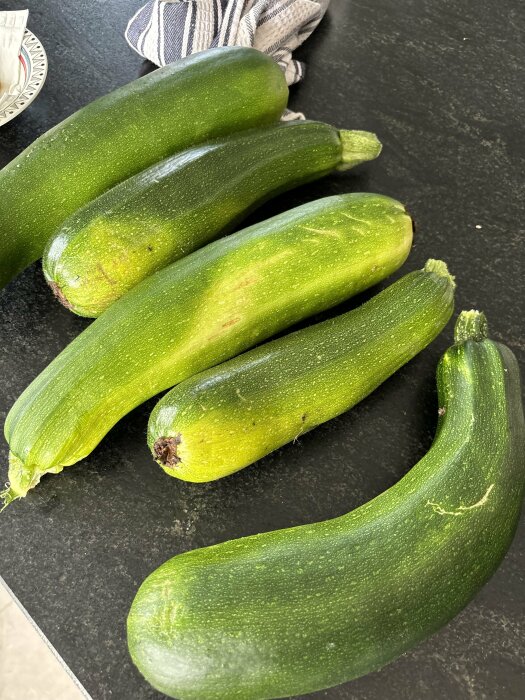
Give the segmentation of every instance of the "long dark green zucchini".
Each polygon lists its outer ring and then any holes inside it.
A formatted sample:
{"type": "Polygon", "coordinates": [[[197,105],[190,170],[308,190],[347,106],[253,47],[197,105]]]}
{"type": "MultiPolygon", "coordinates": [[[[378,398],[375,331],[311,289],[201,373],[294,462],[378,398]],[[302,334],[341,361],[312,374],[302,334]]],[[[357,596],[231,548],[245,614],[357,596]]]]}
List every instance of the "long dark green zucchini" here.
{"type": "Polygon", "coordinates": [[[352,407],[420,351],[439,334],[449,320],[453,310],[454,283],[442,261],[429,260],[424,269],[410,273],[355,310],[273,341],[184,381],[163,397],[152,412],[148,429],[148,442],[154,456],[167,474],[189,481],[201,482],[223,477],[248,465],[277,448],[352,407]]]}
{"type": "Polygon", "coordinates": [[[298,185],[321,177],[336,169],[345,169],[378,156],[381,147],[375,135],[360,131],[341,131],[322,123],[299,121],[279,124],[262,129],[243,131],[191,149],[165,159],[108,191],[70,217],[51,239],[44,254],[43,265],[45,276],[58,298],[69,308],[80,315],[96,317],[124,293],[146,277],[230,230],[248,213],[268,198],[298,185]]]}
{"type": "Polygon", "coordinates": [[[401,204],[382,195],[356,194],[325,198],[305,205],[212,243],[149,277],[117,301],[70,344],[21,395],[6,419],[5,434],[10,447],[9,489],[4,495],[5,502],[26,494],[46,472],[55,473],[85,457],[121,417],[148,398],[194,374],[242,352],[297,321],[329,307],[382,280],[400,266],[408,255],[412,239],[412,222],[401,204]]]}
{"type": "Polygon", "coordinates": [[[443,626],[465,606],[495,571],[511,543],[519,517],[525,482],[525,430],[517,363],[509,348],[487,339],[484,317],[477,312],[464,312],[457,321],[456,344],[446,352],[438,367],[439,420],[435,440],[427,455],[392,488],[345,516],[328,521],[244,538],[178,555],[153,572],[139,588],[128,618],[128,646],[134,662],[148,681],[161,692],[181,700],[258,700],[300,695],[338,684],[380,668],[443,626]]]}
{"type": "Polygon", "coordinates": [[[214,49],[185,58],[128,84],[86,106],[43,135],[0,172],[0,288],[26,266],[41,256],[48,238],[68,216],[112,186],[174,152],[203,141],[242,129],[261,126],[278,120],[286,104],[288,91],[282,72],[271,58],[254,49],[233,47],[214,49]]]}

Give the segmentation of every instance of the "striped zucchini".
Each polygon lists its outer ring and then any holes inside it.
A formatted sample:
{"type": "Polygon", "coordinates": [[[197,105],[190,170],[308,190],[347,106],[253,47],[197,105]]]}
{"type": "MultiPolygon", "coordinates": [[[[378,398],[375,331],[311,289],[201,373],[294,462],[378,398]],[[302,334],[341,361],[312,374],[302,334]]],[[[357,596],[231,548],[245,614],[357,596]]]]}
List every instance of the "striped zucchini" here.
{"type": "Polygon", "coordinates": [[[319,178],[336,169],[346,169],[378,155],[381,147],[375,135],[359,131],[341,131],[322,123],[300,121],[279,124],[261,129],[244,131],[191,149],[165,159],[106,192],[68,219],[51,239],[44,254],[43,265],[45,275],[55,294],[69,308],[82,316],[97,316],[128,290],[146,277],[230,230],[257,205],[272,196],[303,183],[319,178]]]}
{"type": "Polygon", "coordinates": [[[167,474],[189,481],[200,482],[220,478],[245,467],[277,448],[352,407],[420,351],[440,333],[452,315],[454,284],[443,262],[429,259],[424,269],[410,273],[355,310],[268,343],[184,381],[163,397],[152,413],[148,428],[148,442],[154,457],[167,474]]]}
{"type": "Polygon", "coordinates": [[[278,120],[286,104],[288,92],[282,72],[271,58],[254,49],[234,47],[215,49],[190,56],[130,83],[84,107],[39,138],[13,161],[0,171],[0,288],[22,269],[42,255],[47,240],[68,216],[112,186],[174,152],[203,141],[242,129],[261,126],[278,120]]]}
{"type": "Polygon", "coordinates": [[[434,444],[420,462],[391,489],[346,515],[328,521],[253,536],[178,555],[153,572],[139,588],[128,617],[128,646],[134,662],[148,681],[164,694],[183,700],[258,700],[301,695],[340,683],[378,669],[439,629],[465,606],[497,569],[511,542],[518,522],[525,484],[525,430],[517,363],[509,348],[487,339],[484,318],[476,311],[461,314],[456,329],[456,344],[446,352],[438,367],[439,421],[434,444]]]}
{"type": "Polygon", "coordinates": [[[401,204],[385,196],[369,194],[352,194],[326,198],[304,205],[211,244],[150,276],[116,302],[71,343],[25,390],[6,418],[5,434],[10,447],[9,489],[4,495],[5,502],[26,494],[46,472],[56,473],[86,456],[121,417],[148,398],[198,372],[234,356],[301,319],[332,306],[385,278],[402,264],[408,254],[412,239],[412,222],[401,204]]]}

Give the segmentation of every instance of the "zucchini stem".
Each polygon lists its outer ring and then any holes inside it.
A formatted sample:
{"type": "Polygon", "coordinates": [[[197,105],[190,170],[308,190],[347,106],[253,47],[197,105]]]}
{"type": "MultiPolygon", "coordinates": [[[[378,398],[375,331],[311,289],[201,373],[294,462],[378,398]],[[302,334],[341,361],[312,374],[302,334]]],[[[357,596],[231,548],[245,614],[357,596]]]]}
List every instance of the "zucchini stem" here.
{"type": "MultiPolygon", "coordinates": [[[[6,486],[5,490],[0,493],[0,498],[3,502],[0,513],[11,503],[15,500],[26,496],[29,490],[39,483],[42,473],[28,467],[10,451],[9,456],[9,477],[10,481],[6,486]]],[[[56,470],[47,470],[56,473],[56,470]]]]}
{"type": "Polygon", "coordinates": [[[9,483],[5,483],[5,490],[0,492],[0,499],[1,503],[0,512],[1,514],[5,509],[9,505],[15,500],[22,497],[18,494],[10,487],[9,483]]]}
{"type": "Polygon", "coordinates": [[[372,160],[378,157],[382,149],[382,145],[375,134],[367,131],[351,130],[340,130],[339,133],[342,145],[342,150],[341,163],[336,169],[340,171],[344,171],[364,162],[372,160]]]}
{"type": "Polygon", "coordinates": [[[453,288],[455,288],[455,283],[453,274],[451,275],[445,262],[441,260],[433,259],[428,259],[424,267],[424,271],[431,272],[446,279],[451,283],[453,288]]]}
{"type": "Polygon", "coordinates": [[[454,331],[454,340],[456,344],[460,344],[470,340],[480,342],[488,338],[488,323],[485,315],[482,311],[472,310],[461,312],[457,319],[454,331]]]}

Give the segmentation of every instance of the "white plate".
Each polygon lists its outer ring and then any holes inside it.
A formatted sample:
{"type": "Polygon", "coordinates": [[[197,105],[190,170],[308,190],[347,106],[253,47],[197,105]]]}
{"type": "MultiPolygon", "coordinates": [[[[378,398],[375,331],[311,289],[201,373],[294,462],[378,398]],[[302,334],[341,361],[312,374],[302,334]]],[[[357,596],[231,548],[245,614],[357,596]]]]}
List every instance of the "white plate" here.
{"type": "Polygon", "coordinates": [[[15,117],[25,109],[36,97],[40,91],[46,79],[48,62],[45,51],[41,43],[33,33],[26,29],[23,38],[19,59],[22,65],[22,84],[20,94],[13,96],[12,102],[5,105],[0,109],[0,126],[6,123],[15,117]]]}

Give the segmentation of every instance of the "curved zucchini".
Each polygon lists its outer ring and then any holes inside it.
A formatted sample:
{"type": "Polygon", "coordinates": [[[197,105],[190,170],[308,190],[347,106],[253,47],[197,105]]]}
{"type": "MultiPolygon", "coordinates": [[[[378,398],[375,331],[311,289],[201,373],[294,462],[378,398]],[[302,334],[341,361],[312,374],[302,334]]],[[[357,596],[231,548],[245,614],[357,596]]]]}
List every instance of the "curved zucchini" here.
{"type": "Polygon", "coordinates": [[[194,374],[231,357],[300,320],[329,307],[380,281],[400,266],[408,255],[412,238],[412,222],[401,204],[382,195],[354,194],[326,198],[302,206],[208,245],[149,277],[116,302],[73,341],[27,388],[6,417],[5,434],[11,450],[9,474],[10,488],[3,496],[6,502],[26,494],[47,471],[55,473],[87,456],[119,419],[148,398],[194,374]]]}
{"type": "Polygon", "coordinates": [[[327,174],[337,168],[344,169],[378,156],[381,147],[375,135],[365,132],[340,131],[326,124],[302,121],[283,123],[262,129],[244,131],[172,156],[118,185],[84,207],[65,222],[48,244],[43,259],[44,273],[55,294],[69,308],[82,316],[98,316],[119,297],[146,277],[230,230],[257,205],[274,195],[327,174]]]}
{"type": "Polygon", "coordinates": [[[268,343],[185,381],[163,397],[152,412],[148,428],[148,443],[154,457],[167,474],[189,481],[200,482],[221,478],[254,462],[275,449],[352,407],[419,352],[441,332],[452,314],[454,283],[442,261],[429,260],[424,269],[410,273],[355,310],[268,343]]]}
{"type": "Polygon", "coordinates": [[[39,138],[13,161],[0,171],[0,288],[26,266],[41,256],[48,238],[68,216],[112,186],[174,152],[203,141],[242,129],[260,126],[278,120],[286,104],[288,91],[282,72],[271,58],[254,49],[235,47],[214,49],[187,57],[128,84],[84,107],[39,138]]]}
{"type": "Polygon", "coordinates": [[[148,681],[161,692],[181,700],[267,699],[300,695],[338,684],[380,668],[443,626],[465,606],[496,570],[511,542],[518,521],[525,483],[525,429],[516,359],[507,347],[487,339],[483,317],[477,312],[461,313],[456,330],[456,344],[446,352],[438,367],[439,421],[435,440],[427,455],[392,488],[347,515],[328,521],[249,537],[178,555],[153,572],[139,588],[128,617],[128,646],[134,662],[148,681]]]}

